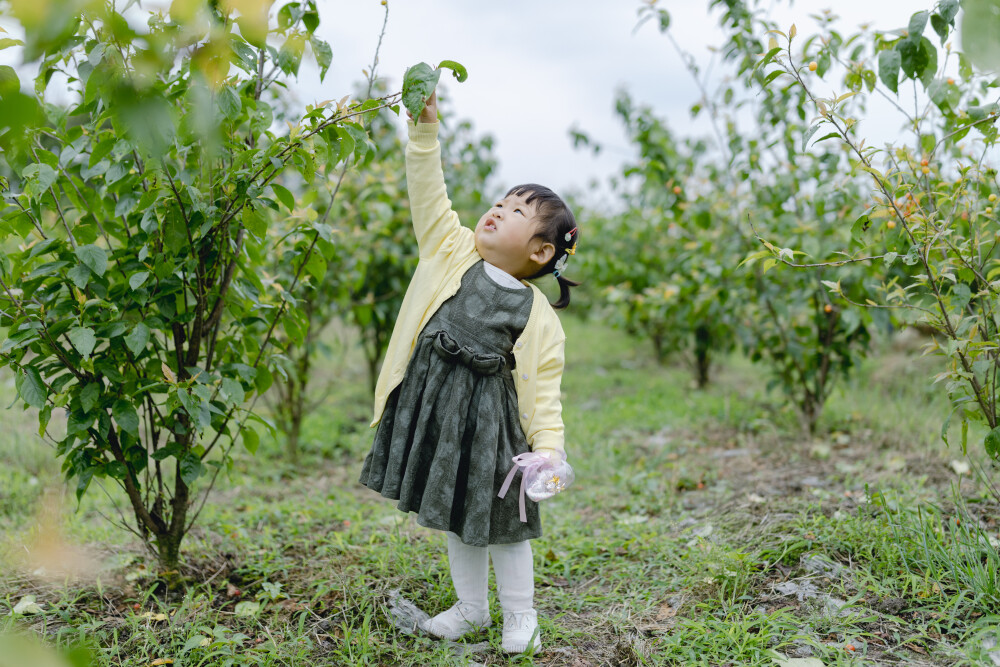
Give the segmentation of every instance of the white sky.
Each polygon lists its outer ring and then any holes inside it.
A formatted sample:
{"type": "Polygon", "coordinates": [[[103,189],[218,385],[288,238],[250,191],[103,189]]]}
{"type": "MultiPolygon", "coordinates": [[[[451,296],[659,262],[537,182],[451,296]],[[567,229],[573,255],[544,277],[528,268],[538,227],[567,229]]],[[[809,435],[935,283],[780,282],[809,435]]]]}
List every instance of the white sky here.
{"type": "MultiPolygon", "coordinates": [[[[709,135],[710,127],[703,115],[693,122],[688,111],[700,94],[670,42],[651,20],[634,34],[640,0],[507,0],[503,2],[470,2],[466,0],[389,0],[389,21],[380,56],[379,73],[397,87],[406,67],[420,61],[458,60],[469,69],[469,79],[459,85],[447,72],[443,73],[455,113],[473,120],[478,131],[493,134],[497,142],[500,188],[519,182],[540,182],[560,191],[586,191],[592,178],[604,183],[633,154],[612,108],[616,90],[624,86],[636,102],[650,104],[677,134],[709,135]],[[585,132],[606,149],[598,156],[573,148],[568,130],[573,126],[585,132]]],[[[322,0],[320,32],[330,41],[334,55],[333,65],[322,85],[314,69],[301,68],[298,87],[304,103],[333,97],[361,75],[360,70],[370,62],[384,14],[379,0],[322,0]]],[[[800,0],[790,8],[779,2],[769,13],[785,29],[795,21],[801,35],[810,34],[816,22],[808,16],[830,6],[842,18],[841,29],[849,33],[864,21],[886,30],[905,27],[912,12],[933,8],[934,0],[846,0],[830,1],[800,0]]],[[[671,29],[682,48],[694,55],[704,68],[710,61],[709,47],[725,41],[714,14],[708,14],[708,0],[660,0],[673,17],[671,29]]],[[[897,116],[892,114],[880,132],[895,132],[897,116]]]]}
{"type": "MultiPolygon", "coordinates": [[[[466,65],[470,78],[460,85],[447,72],[443,75],[455,114],[473,121],[478,132],[493,134],[500,163],[497,189],[520,182],[541,182],[560,192],[598,192],[590,184],[595,180],[603,184],[633,154],[612,108],[616,89],[626,88],[637,103],[651,104],[676,134],[710,135],[710,128],[703,114],[694,122],[687,111],[700,94],[667,38],[650,21],[633,35],[641,0],[506,0],[502,2],[472,2],[468,0],[389,0],[389,21],[380,56],[378,75],[389,78],[391,90],[399,87],[405,67],[423,61],[433,64],[448,58],[466,65]],[[599,156],[573,149],[568,130],[579,128],[605,147],[599,156]]],[[[292,88],[303,108],[308,103],[341,96],[352,91],[371,61],[385,12],[378,0],[319,0],[321,23],[318,33],[332,45],[333,63],[324,82],[320,83],[317,69],[306,59],[292,88]]],[[[799,0],[790,7],[775,1],[768,14],[785,28],[795,21],[801,35],[812,33],[815,22],[808,16],[828,7],[837,9],[841,30],[850,34],[863,21],[885,30],[904,27],[913,12],[934,7],[934,0],[840,0],[836,1],[799,0]]],[[[725,40],[714,15],[708,15],[708,0],[660,0],[673,16],[672,31],[679,43],[705,67],[711,58],[709,48],[725,40]]],[[[878,107],[870,108],[868,133],[891,138],[899,124],[897,114],[881,114],[878,107]]],[[[17,48],[0,51],[0,64],[18,64],[17,48]]],[[[143,9],[164,4],[143,2],[143,9]]],[[[831,76],[828,92],[837,86],[831,76]]]]}

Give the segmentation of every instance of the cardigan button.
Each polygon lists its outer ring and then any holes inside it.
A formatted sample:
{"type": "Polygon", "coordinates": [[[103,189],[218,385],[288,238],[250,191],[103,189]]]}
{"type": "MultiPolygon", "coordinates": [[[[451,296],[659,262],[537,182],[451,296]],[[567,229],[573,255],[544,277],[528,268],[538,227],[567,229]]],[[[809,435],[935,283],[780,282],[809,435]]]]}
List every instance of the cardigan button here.
{"type": "Polygon", "coordinates": [[[522,413],[521,416],[522,419],[528,419],[528,414],[526,413],[522,413]]]}
{"type": "Polygon", "coordinates": [[[515,346],[515,347],[519,349],[523,347],[523,343],[522,341],[518,341],[515,346]]]}
{"type": "Polygon", "coordinates": [[[522,380],[528,381],[528,375],[526,374],[522,374],[521,376],[522,380]]]}

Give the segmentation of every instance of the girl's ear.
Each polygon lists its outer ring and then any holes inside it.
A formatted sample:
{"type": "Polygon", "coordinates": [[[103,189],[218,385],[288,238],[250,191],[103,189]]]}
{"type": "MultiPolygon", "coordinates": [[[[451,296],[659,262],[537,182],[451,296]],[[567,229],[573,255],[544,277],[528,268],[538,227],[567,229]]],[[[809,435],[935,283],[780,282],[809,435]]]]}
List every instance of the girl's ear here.
{"type": "Polygon", "coordinates": [[[544,242],[531,254],[530,259],[538,265],[543,267],[551,261],[555,253],[555,245],[549,242],[544,242]]]}

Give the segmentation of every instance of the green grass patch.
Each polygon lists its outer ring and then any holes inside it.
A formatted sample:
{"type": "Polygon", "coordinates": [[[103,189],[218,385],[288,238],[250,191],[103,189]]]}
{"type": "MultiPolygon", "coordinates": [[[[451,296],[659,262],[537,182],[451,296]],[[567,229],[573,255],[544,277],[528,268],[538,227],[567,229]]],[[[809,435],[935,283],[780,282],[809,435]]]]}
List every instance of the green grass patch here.
{"type": "MultiPolygon", "coordinates": [[[[997,592],[997,508],[986,488],[967,474],[959,478],[949,465],[959,452],[942,448],[939,435],[947,404],[925,389],[926,361],[901,364],[900,353],[883,346],[831,400],[816,438],[803,438],[794,412],[766,387],[766,373],[736,355],[721,361],[714,383],[700,391],[683,365],[657,365],[645,346],[598,324],[565,318],[568,339],[564,407],[568,451],[578,479],[570,491],[543,505],[544,536],[534,542],[537,605],[546,651],[537,657],[507,657],[500,651],[500,610],[493,599],[493,628],[463,644],[481,664],[770,665],[778,657],[816,657],[828,665],[921,661],[925,664],[972,664],[985,657],[978,645],[996,626],[997,592]]],[[[282,441],[264,440],[256,457],[239,450],[233,470],[223,475],[185,545],[180,585],[156,572],[156,563],[134,537],[108,524],[122,495],[92,488],[78,508],[69,489],[62,489],[64,514],[58,523],[67,542],[91,548],[98,566],[87,578],[65,581],[42,579],[13,555],[32,551],[46,531],[40,514],[45,489],[59,483],[59,463],[35,433],[31,413],[7,412],[14,436],[0,445],[0,561],[23,564],[0,572],[0,616],[5,630],[30,630],[64,652],[83,642],[99,665],[142,665],[168,657],[178,665],[463,665],[462,649],[396,629],[387,613],[395,590],[432,615],[454,604],[443,535],[422,527],[356,481],[370,441],[370,393],[363,368],[352,359],[349,340],[316,366],[316,391],[328,396],[303,422],[300,462],[291,464],[282,441]],[[10,615],[26,594],[36,596],[41,613],[10,615]]]]}

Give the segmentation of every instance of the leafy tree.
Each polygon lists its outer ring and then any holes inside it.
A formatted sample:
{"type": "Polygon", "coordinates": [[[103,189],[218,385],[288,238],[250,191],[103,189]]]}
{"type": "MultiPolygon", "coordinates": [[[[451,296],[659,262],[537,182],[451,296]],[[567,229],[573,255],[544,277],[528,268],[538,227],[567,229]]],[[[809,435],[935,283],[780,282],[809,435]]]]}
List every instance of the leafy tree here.
{"type": "MultiPolygon", "coordinates": [[[[983,444],[990,457],[1000,457],[1000,422],[997,407],[998,336],[997,321],[1000,229],[996,221],[997,169],[990,161],[997,142],[996,122],[1000,115],[995,89],[1000,85],[993,72],[977,74],[968,56],[951,48],[959,0],[941,0],[930,10],[913,13],[903,31],[860,33],[844,39],[826,22],[819,34],[798,41],[795,29],[775,32],[775,40],[754,65],[763,86],[794,88],[802,98],[800,108],[817,117],[809,135],[820,132],[846,149],[852,172],[867,182],[870,204],[850,228],[856,247],[841,251],[852,261],[878,261],[883,277],[862,303],[843,288],[843,262],[823,262],[823,271],[835,267],[836,273],[825,282],[832,295],[870,311],[891,310],[904,322],[924,325],[938,334],[928,349],[942,357],[942,371],[934,379],[941,382],[954,408],[941,429],[946,442],[950,420],[957,412],[962,424],[962,447],[965,452],[969,423],[981,423],[989,430],[983,444]],[[909,139],[883,148],[866,145],[850,100],[876,91],[893,101],[909,139]],[[828,75],[821,64],[837,61],[846,73],[839,81],[843,92],[824,99],[816,95],[816,78],[828,75]],[[913,269],[891,274],[898,261],[913,269]]],[[[998,68],[992,36],[1000,25],[990,3],[969,1],[964,19],[963,46],[986,67],[998,68]]]]}
{"type": "MultiPolygon", "coordinates": [[[[664,122],[647,106],[637,106],[627,94],[621,92],[615,104],[617,112],[640,155],[637,163],[626,166],[618,191],[627,208],[622,215],[593,217],[587,220],[587,228],[602,241],[600,251],[592,250],[585,254],[585,275],[605,287],[604,296],[617,314],[616,321],[631,333],[648,338],[653,344],[658,360],[662,363],[671,355],[679,354],[692,369],[699,387],[707,385],[713,353],[724,353],[734,345],[733,327],[738,305],[730,301],[733,293],[732,268],[726,265],[725,255],[735,256],[731,243],[740,241],[715,222],[713,206],[717,193],[695,183],[695,172],[710,166],[703,141],[688,141],[679,145],[664,122]]],[[[713,179],[706,173],[706,183],[713,179]]]]}
{"type": "MultiPolygon", "coordinates": [[[[803,427],[812,434],[838,376],[845,376],[867,350],[871,318],[856,310],[832,305],[819,276],[787,271],[768,272],[779,264],[775,258],[760,262],[770,251],[756,252],[763,229],[769,237],[826,257],[851,239],[838,222],[859,207],[858,184],[838,177],[844,159],[841,152],[820,147],[816,154],[798,149],[807,130],[800,96],[791,88],[766,89],[762,94],[754,88],[752,67],[761,48],[759,37],[770,26],[744,3],[716,1],[711,6],[723,8],[720,23],[730,35],[721,50],[723,61],[734,66],[736,75],[711,91],[691,57],[680,50],[670,33],[670,14],[651,5],[643,9],[644,20],[654,19],[681,54],[704,95],[691,109],[692,114],[709,113],[716,140],[710,161],[717,165],[701,169],[710,175],[707,187],[716,188],[710,204],[693,210],[695,224],[710,210],[714,218],[707,226],[726,228],[728,244],[706,244],[699,262],[721,262],[732,290],[728,303],[736,335],[752,360],[764,362],[772,377],[769,386],[779,387],[798,409],[803,427]]],[[[851,294],[863,294],[870,271],[856,267],[843,274],[845,287],[851,294]]],[[[803,250],[784,249],[781,256],[788,259],[803,250]]]]}
{"type": "Polygon", "coordinates": [[[25,405],[39,409],[40,432],[54,440],[67,477],[76,481],[78,498],[95,478],[119,485],[127,496],[136,534],[155,547],[163,569],[176,569],[182,539],[198,515],[196,482],[215,478],[231,462],[230,451],[239,438],[253,452],[259,436],[246,422],[258,419],[247,402],[270,387],[274,363],[267,348],[282,321],[301,320],[303,302],[292,296],[306,276],[315,277],[315,246],[334,241],[330,226],[308,217],[289,238],[298,245],[294,275],[266,283],[257,272],[267,247],[268,211],[295,212],[295,199],[277,178],[292,169],[307,183],[352,156],[361,164],[371,149],[362,122],[400,95],[347,106],[322,105],[276,132],[272,102],[280,93],[280,78],[296,73],[307,48],[326,74],[331,48],[314,35],[319,19],[316,2],[289,3],[277,10],[275,26],[268,22],[268,2],[173,3],[170,16],[153,11],[141,30],[110,2],[61,3],[48,13],[22,2],[12,7],[27,36],[22,48],[26,61],[40,61],[34,96],[23,93],[11,68],[0,70],[0,149],[5,191],[0,217],[0,288],[4,297],[0,322],[9,332],[0,349],[0,363],[15,370],[17,390],[25,405]],[[57,70],[67,77],[73,101],[65,108],[46,102],[47,85],[57,70]],[[55,408],[66,411],[65,429],[50,424],[55,408]]]}

